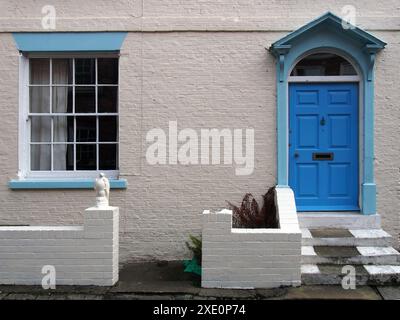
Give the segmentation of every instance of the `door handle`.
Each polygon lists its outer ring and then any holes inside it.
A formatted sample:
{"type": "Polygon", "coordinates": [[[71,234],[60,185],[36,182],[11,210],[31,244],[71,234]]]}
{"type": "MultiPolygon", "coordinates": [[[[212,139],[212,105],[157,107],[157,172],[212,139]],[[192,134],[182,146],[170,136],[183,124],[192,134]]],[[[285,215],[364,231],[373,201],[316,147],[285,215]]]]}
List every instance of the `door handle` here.
{"type": "Polygon", "coordinates": [[[323,126],[324,126],[326,122],[324,117],[322,117],[320,121],[320,125],[323,126]]]}
{"type": "Polygon", "coordinates": [[[294,158],[298,158],[299,156],[300,155],[296,152],[295,154],[294,152],[294,158]]]}

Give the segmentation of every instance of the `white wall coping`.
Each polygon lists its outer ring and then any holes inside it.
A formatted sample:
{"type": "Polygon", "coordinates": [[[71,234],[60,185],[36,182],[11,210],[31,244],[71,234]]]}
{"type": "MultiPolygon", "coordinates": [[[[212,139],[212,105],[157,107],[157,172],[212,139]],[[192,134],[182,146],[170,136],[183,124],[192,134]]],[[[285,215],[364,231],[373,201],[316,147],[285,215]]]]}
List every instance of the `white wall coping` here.
{"type": "MultiPolygon", "coordinates": [[[[292,233],[296,232],[301,233],[297,213],[294,194],[291,188],[287,187],[288,188],[277,187],[275,190],[275,195],[276,213],[278,217],[279,227],[277,228],[231,228],[231,233],[284,233],[288,232],[292,233]]],[[[228,209],[222,209],[222,210],[213,212],[209,210],[204,210],[202,215],[213,214],[220,216],[225,215],[232,215],[232,210],[228,209]]]]}
{"type": "Polygon", "coordinates": [[[0,232],[3,231],[83,231],[85,227],[81,226],[0,226],[0,232]]]}

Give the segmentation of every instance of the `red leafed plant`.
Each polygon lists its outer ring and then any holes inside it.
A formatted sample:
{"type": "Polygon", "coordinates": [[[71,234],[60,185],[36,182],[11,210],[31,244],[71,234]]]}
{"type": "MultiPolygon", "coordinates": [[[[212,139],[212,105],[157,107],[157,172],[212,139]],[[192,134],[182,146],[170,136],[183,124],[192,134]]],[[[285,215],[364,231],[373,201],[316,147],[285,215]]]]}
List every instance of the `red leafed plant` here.
{"type": "Polygon", "coordinates": [[[275,191],[275,187],[271,187],[263,197],[263,205],[261,209],[251,193],[246,193],[239,207],[229,202],[227,202],[229,206],[232,211],[232,223],[234,228],[278,228],[279,224],[276,213],[275,199],[274,195],[275,191]]]}

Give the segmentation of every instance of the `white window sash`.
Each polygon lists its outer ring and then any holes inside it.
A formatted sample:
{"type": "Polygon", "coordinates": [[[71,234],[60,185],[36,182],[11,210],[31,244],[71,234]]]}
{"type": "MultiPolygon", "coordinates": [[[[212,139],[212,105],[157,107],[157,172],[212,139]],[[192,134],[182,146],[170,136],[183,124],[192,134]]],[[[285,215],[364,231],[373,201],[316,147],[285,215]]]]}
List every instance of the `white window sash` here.
{"type": "MultiPolygon", "coordinates": [[[[95,86],[96,102],[96,113],[53,113],[29,113],[29,89],[31,86],[29,82],[29,58],[83,58],[116,58],[120,55],[113,54],[97,55],[60,55],[52,56],[36,54],[34,55],[29,55],[19,54],[19,113],[18,136],[18,177],[20,180],[29,179],[75,179],[94,178],[98,176],[99,172],[104,172],[109,178],[118,178],[119,174],[119,170],[76,170],[76,144],[96,144],[97,168],[99,167],[99,144],[112,144],[117,145],[117,166],[119,166],[119,155],[120,153],[119,146],[119,83],[110,85],[104,84],[97,85],[97,59],[96,62],[96,83],[92,86],[95,86]],[[85,142],[47,143],[31,143],[31,134],[29,118],[33,116],[96,116],[96,130],[98,127],[98,116],[116,116],[118,125],[117,130],[117,142],[98,142],[98,136],[99,134],[97,130],[96,142],[85,142]],[[30,144],[51,144],[51,148],[57,144],[74,144],[74,170],[56,171],[34,171],[30,170],[31,160],[30,144]],[[97,114],[97,86],[114,86],[118,88],[117,108],[118,112],[97,114]]],[[[67,85],[53,85],[51,80],[52,74],[50,69],[50,84],[45,86],[61,86],[65,87],[86,86],[84,85],[75,85],[75,79],[73,79],[73,84],[67,85]]],[[[75,111],[75,92],[73,92],[73,111],[75,111]]],[[[52,102],[51,96],[53,91],[50,88],[50,109],[52,102]]],[[[74,120],[74,136],[76,133],[76,125],[74,120]]],[[[50,165],[53,170],[53,158],[50,165]]],[[[75,73],[73,69],[73,77],[75,77],[75,73]]],[[[42,85],[33,85],[37,87],[42,85]]],[[[72,67],[75,68],[75,63],[72,67]]],[[[53,125],[51,130],[53,131],[53,125]]]]}

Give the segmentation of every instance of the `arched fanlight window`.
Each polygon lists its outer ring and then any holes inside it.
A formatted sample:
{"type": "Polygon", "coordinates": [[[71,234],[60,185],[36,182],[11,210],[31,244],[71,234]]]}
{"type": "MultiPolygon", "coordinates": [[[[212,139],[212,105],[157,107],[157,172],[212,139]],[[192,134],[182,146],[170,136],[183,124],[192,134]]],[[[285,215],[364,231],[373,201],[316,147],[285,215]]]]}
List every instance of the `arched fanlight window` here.
{"type": "Polygon", "coordinates": [[[291,72],[290,76],[347,76],[358,75],[351,63],[342,57],[331,53],[316,53],[307,56],[298,62],[291,72]]]}

